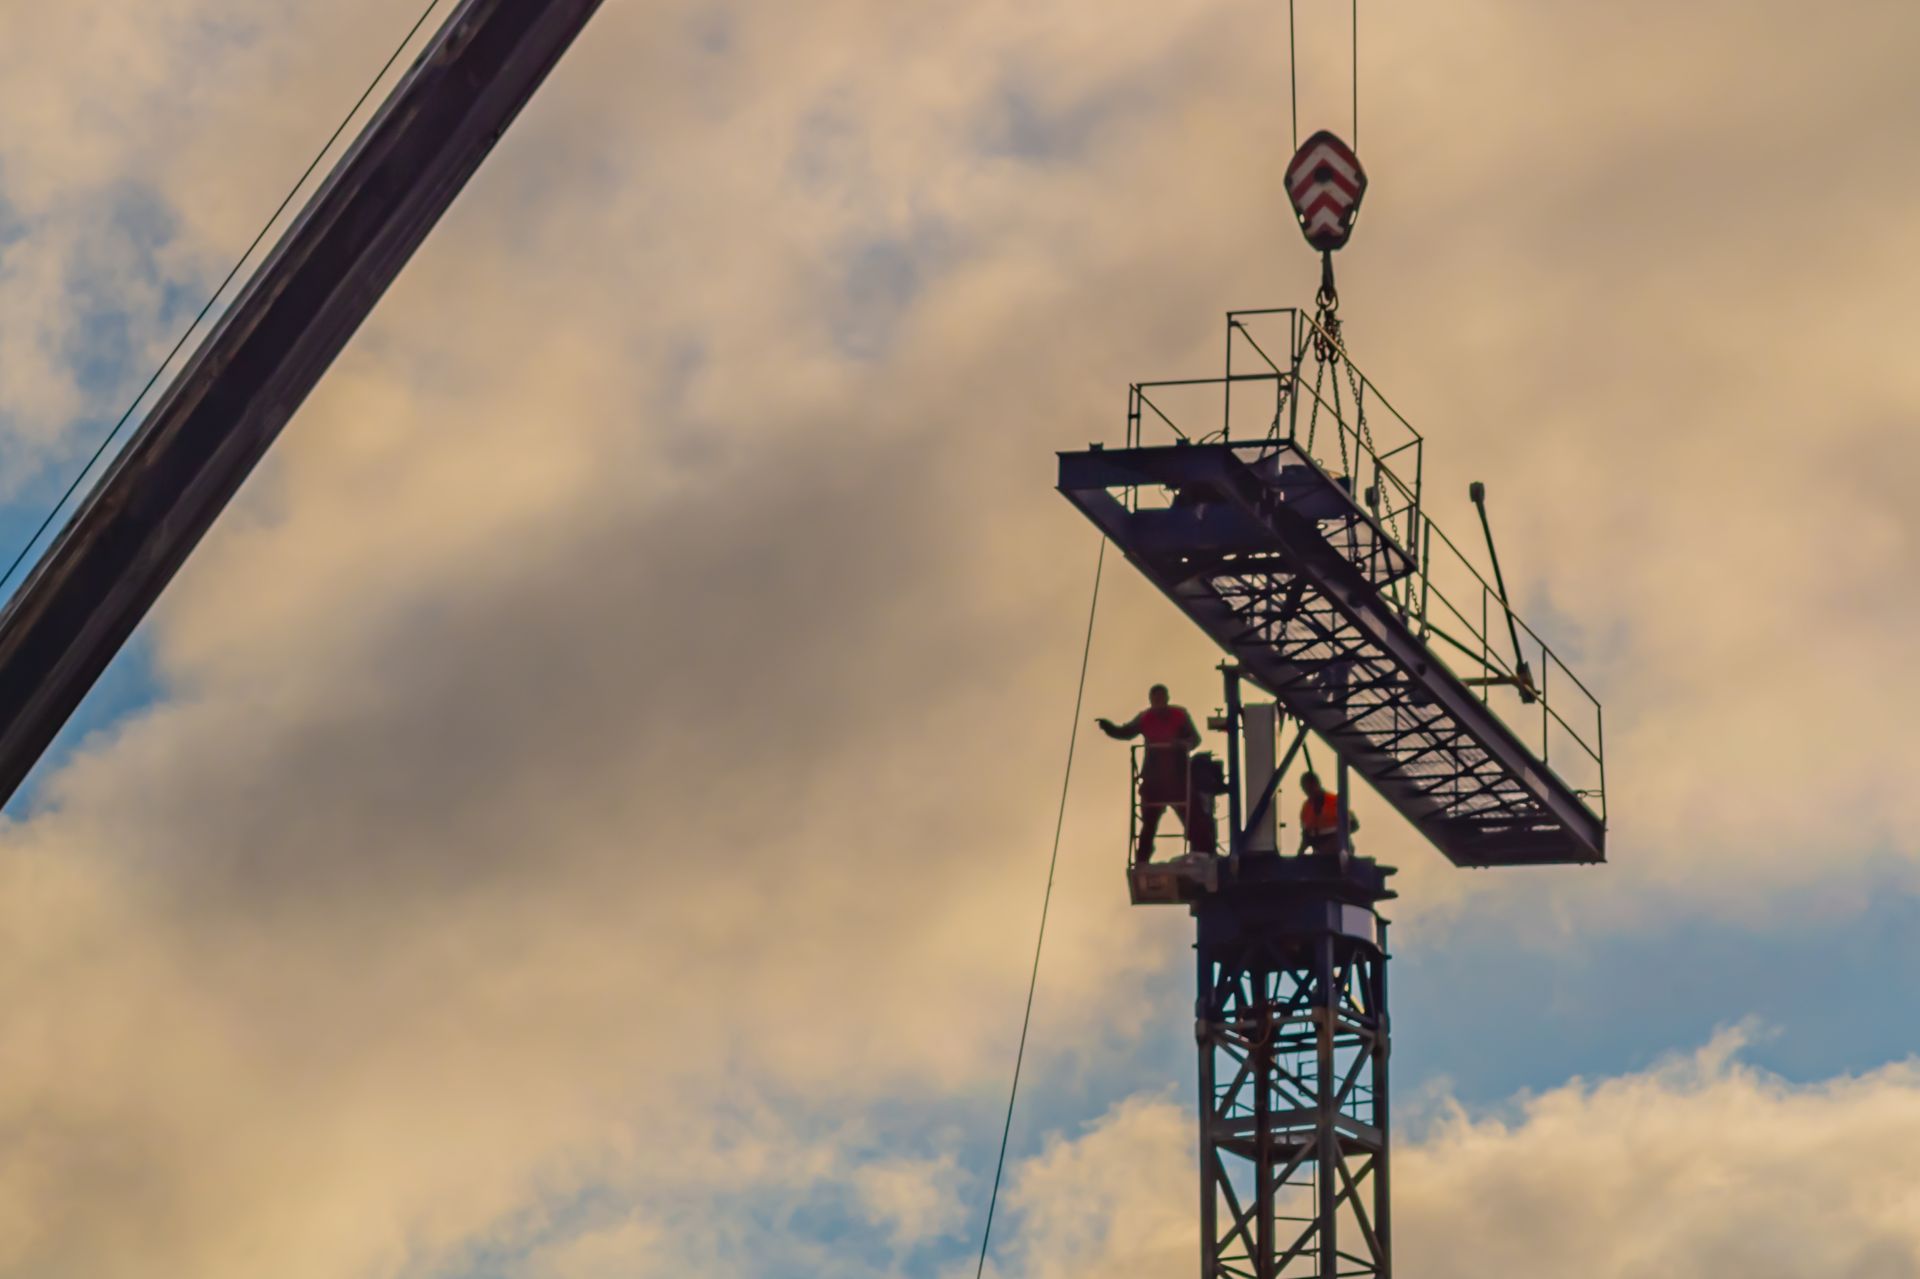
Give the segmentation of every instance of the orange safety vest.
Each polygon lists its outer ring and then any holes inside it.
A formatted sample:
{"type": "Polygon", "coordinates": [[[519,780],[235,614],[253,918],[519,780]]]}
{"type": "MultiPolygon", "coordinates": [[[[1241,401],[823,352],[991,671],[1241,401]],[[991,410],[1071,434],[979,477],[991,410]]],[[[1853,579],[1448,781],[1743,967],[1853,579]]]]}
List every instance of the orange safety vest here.
{"type": "Polygon", "coordinates": [[[1309,799],[1302,804],[1301,819],[1303,831],[1310,835],[1322,835],[1338,833],[1339,827],[1339,807],[1338,798],[1333,792],[1325,792],[1320,799],[1317,816],[1315,802],[1309,799]]]}

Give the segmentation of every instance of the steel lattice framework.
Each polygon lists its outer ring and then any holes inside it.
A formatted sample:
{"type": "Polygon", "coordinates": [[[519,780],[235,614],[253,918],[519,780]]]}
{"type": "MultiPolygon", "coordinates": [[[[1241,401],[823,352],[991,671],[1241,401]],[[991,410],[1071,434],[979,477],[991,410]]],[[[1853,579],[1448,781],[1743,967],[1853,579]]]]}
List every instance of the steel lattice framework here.
{"type": "Polygon", "coordinates": [[[1321,394],[1301,366],[1314,360],[1345,361],[1317,329],[1298,345],[1291,363],[1268,372],[1170,384],[1185,387],[1271,382],[1276,392],[1271,427],[1250,441],[1227,438],[1232,421],[1214,438],[1148,445],[1140,436],[1145,390],[1134,387],[1128,448],[1061,453],[1059,487],[1153,583],[1294,717],[1312,729],[1451,860],[1462,866],[1583,863],[1604,860],[1604,772],[1597,703],[1545,643],[1515,618],[1513,632],[1535,638],[1537,652],[1502,656],[1488,640],[1491,588],[1474,573],[1480,593],[1478,622],[1434,584],[1452,546],[1422,512],[1418,481],[1403,482],[1372,438],[1330,407],[1324,440],[1339,442],[1338,461],[1315,448],[1316,412],[1302,431],[1297,406],[1321,394]],[[1592,728],[1582,733],[1560,713],[1570,702],[1590,713],[1592,728]],[[1585,769],[1592,783],[1583,787],[1554,769],[1556,739],[1560,765],[1585,769]],[[1513,708],[1493,704],[1488,693],[1497,686],[1514,687],[1513,708]],[[1172,493],[1171,502],[1149,503],[1155,493],[1172,493]]]}
{"type": "Polygon", "coordinates": [[[1270,857],[1245,863],[1232,891],[1212,895],[1197,905],[1202,1279],[1301,1279],[1313,1276],[1390,1276],[1387,977],[1384,929],[1372,905],[1385,896],[1379,868],[1361,859],[1342,873],[1311,858],[1284,862],[1270,857]]]}

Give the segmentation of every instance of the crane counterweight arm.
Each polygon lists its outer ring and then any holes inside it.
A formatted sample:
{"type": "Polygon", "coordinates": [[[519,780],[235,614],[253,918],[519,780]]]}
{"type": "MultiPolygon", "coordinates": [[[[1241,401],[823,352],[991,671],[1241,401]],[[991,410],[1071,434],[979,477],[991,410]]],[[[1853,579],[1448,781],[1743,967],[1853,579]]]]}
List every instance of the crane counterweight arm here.
{"type": "Polygon", "coordinates": [[[169,387],[0,616],[0,804],[10,798],[75,708],[504,132],[601,4],[599,0],[462,0],[169,387]]]}

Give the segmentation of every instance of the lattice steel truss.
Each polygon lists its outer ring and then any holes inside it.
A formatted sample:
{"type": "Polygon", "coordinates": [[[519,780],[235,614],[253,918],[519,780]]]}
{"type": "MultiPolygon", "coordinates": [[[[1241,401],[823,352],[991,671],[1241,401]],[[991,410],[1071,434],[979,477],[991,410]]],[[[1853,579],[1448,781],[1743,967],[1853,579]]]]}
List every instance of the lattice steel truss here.
{"type": "MultiPolygon", "coordinates": [[[[1238,654],[1257,650],[1269,690],[1290,706],[1315,705],[1316,729],[1343,756],[1368,760],[1367,776],[1377,786],[1390,787],[1431,826],[1471,831],[1474,847],[1498,849],[1558,847],[1559,819],[1505,760],[1475,742],[1471,730],[1428,687],[1420,662],[1401,660],[1365,623],[1365,615],[1338,605],[1339,591],[1328,589],[1295,559],[1273,555],[1230,562],[1231,572],[1207,572],[1205,557],[1193,557],[1174,569],[1202,568],[1201,579],[1187,582],[1186,591],[1206,590],[1237,622],[1230,643],[1238,654]]],[[[1351,507],[1318,524],[1315,531],[1376,590],[1386,596],[1411,577],[1412,564],[1351,507]]]]}
{"type": "Polygon", "coordinates": [[[1324,1279],[1391,1276],[1388,1119],[1389,1033],[1384,925],[1367,902],[1366,878],[1378,872],[1361,860],[1342,878],[1288,885],[1281,909],[1263,894],[1227,890],[1195,906],[1199,921],[1198,1002],[1202,1248],[1202,1279],[1324,1279]]]}

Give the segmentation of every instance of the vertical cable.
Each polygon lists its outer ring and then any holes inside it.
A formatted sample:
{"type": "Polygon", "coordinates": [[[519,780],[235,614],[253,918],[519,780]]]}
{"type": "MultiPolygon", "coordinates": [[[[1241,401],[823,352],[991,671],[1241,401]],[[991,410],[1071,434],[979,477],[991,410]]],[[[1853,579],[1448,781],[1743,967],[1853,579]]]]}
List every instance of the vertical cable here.
{"type": "Polygon", "coordinates": [[[1290,115],[1294,151],[1297,152],[1299,147],[1297,73],[1297,47],[1295,13],[1295,0],[1288,0],[1289,73],[1290,85],[1290,115]]]}
{"type": "Polygon", "coordinates": [[[1359,146],[1358,129],[1358,0],[1352,0],[1351,21],[1352,72],[1351,76],[1352,96],[1352,146],[1356,152],[1359,146]]]}

